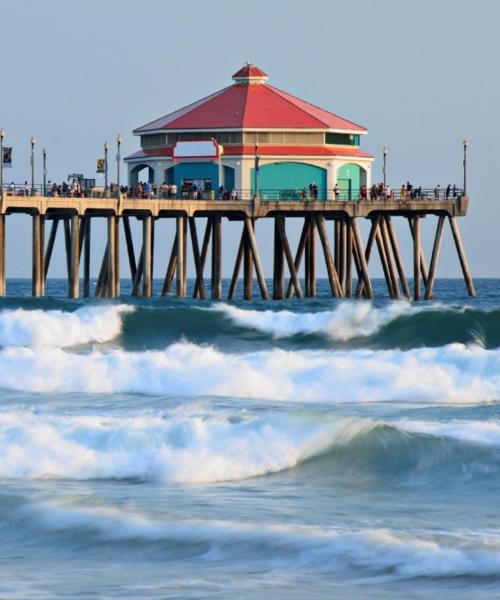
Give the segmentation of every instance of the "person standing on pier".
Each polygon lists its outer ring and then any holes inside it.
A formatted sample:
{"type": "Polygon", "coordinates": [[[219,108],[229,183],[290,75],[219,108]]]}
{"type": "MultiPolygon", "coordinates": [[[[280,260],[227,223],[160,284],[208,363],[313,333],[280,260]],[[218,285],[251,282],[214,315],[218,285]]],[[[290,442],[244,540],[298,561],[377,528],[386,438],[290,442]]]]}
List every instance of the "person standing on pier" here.
{"type": "Polygon", "coordinates": [[[434,189],[434,198],[435,200],[439,200],[440,192],[440,185],[438,184],[434,189]]]}

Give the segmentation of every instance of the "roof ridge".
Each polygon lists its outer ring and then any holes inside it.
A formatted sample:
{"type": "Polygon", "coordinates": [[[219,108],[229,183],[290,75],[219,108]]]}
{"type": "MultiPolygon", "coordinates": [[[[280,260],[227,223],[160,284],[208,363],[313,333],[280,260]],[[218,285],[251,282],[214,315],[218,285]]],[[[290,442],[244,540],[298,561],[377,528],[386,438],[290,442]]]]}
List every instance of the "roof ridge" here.
{"type": "MultiPolygon", "coordinates": [[[[310,105],[315,108],[319,110],[327,113],[331,115],[336,118],[341,119],[363,130],[367,131],[366,127],[342,116],[332,112],[317,105],[313,103],[303,99],[295,95],[268,84],[265,84],[272,90],[286,100],[292,104],[294,103],[284,96],[289,96],[295,99],[310,105]]],[[[319,121],[323,123],[327,128],[329,125],[317,117],[313,117],[319,121]]]]}

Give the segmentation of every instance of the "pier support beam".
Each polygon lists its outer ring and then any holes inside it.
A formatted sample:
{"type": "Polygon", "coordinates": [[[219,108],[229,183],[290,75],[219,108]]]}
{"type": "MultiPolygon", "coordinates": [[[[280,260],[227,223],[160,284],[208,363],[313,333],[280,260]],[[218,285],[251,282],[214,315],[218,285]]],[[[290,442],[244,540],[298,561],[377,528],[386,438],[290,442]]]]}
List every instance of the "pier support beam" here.
{"type": "Polygon", "coordinates": [[[413,296],[415,301],[420,300],[420,284],[421,270],[420,253],[421,249],[420,244],[420,217],[416,215],[413,219],[413,261],[414,283],[414,292],[413,296]]]}
{"type": "Polygon", "coordinates": [[[441,244],[443,229],[445,220],[445,216],[439,216],[436,230],[428,276],[424,299],[430,301],[433,297],[433,288],[437,265],[439,259],[441,244]]]}
{"type": "Polygon", "coordinates": [[[38,214],[32,215],[32,295],[35,297],[39,297],[44,295],[44,285],[45,281],[44,272],[45,272],[44,265],[45,254],[44,241],[44,216],[38,214]]]}
{"type": "Polygon", "coordinates": [[[464,278],[469,296],[474,297],[476,296],[475,288],[462,242],[459,228],[455,218],[449,216],[448,218],[453,236],[464,278]]]}
{"type": "Polygon", "coordinates": [[[329,245],[325,220],[323,215],[315,215],[315,221],[317,225],[320,240],[322,245],[332,296],[337,297],[342,297],[343,293],[335,266],[335,262],[329,245]]]}
{"type": "Polygon", "coordinates": [[[345,233],[346,237],[345,248],[345,278],[344,297],[352,297],[352,274],[353,252],[353,245],[352,222],[352,218],[346,218],[345,222],[346,226],[346,229],[345,233]]]}
{"type": "Polygon", "coordinates": [[[309,230],[305,250],[305,293],[306,297],[316,297],[316,225],[315,221],[312,217],[309,221],[309,230]]]}
{"type": "Polygon", "coordinates": [[[116,255],[117,251],[116,236],[116,215],[111,215],[107,217],[108,240],[107,251],[107,291],[106,296],[109,298],[115,298],[117,294],[116,285],[116,255]]]}
{"type": "Polygon", "coordinates": [[[253,256],[252,249],[246,227],[244,224],[243,233],[244,245],[243,249],[244,287],[244,300],[252,300],[253,296],[253,256]]]}
{"type": "Polygon", "coordinates": [[[186,242],[185,237],[186,227],[186,219],[184,216],[176,217],[176,234],[177,248],[176,255],[177,253],[176,266],[176,291],[178,297],[186,297],[186,268],[185,264],[186,256],[186,242]]]}
{"type": "MultiPolygon", "coordinates": [[[[195,286],[193,294],[194,298],[206,299],[206,291],[203,278],[204,262],[200,254],[196,225],[196,221],[194,217],[189,217],[188,219],[191,238],[196,277],[195,286]]],[[[206,250],[205,255],[206,257],[206,250]]]]}
{"type": "Polygon", "coordinates": [[[71,216],[71,239],[70,262],[70,285],[69,296],[72,298],[79,298],[79,273],[80,251],[80,242],[79,238],[80,234],[79,221],[79,216],[76,214],[71,216]]]}
{"type": "Polygon", "coordinates": [[[143,269],[142,267],[143,275],[143,297],[152,297],[152,215],[147,215],[143,217],[143,252],[142,261],[143,269]]]}
{"type": "Polygon", "coordinates": [[[268,300],[269,296],[259,251],[254,231],[254,226],[251,217],[245,217],[245,227],[248,239],[250,244],[258,282],[260,287],[261,295],[264,300],[268,300]]]}
{"type": "Polygon", "coordinates": [[[385,221],[387,230],[399,277],[404,295],[406,299],[411,300],[411,295],[410,290],[404,270],[403,262],[401,256],[394,226],[392,221],[390,215],[385,215],[385,221]]]}
{"type": "MultiPolygon", "coordinates": [[[[307,243],[308,238],[309,234],[309,222],[312,217],[305,217],[304,222],[295,257],[294,264],[295,271],[298,273],[307,243]]],[[[295,291],[292,280],[290,281],[286,293],[286,298],[289,299],[293,297],[295,291]]]]}
{"type": "Polygon", "coordinates": [[[91,217],[87,215],[84,219],[85,224],[84,235],[84,256],[83,279],[83,297],[89,297],[90,293],[90,263],[91,241],[91,217]]]}
{"type": "Polygon", "coordinates": [[[211,298],[219,300],[222,299],[222,271],[221,266],[222,258],[222,224],[220,216],[212,216],[212,240],[211,271],[211,298]]]}
{"type": "Polygon", "coordinates": [[[274,240],[273,275],[273,300],[280,300],[284,298],[284,254],[281,229],[285,227],[284,217],[280,215],[276,215],[274,218],[274,240]]]}
{"type": "MultiPolygon", "coordinates": [[[[363,251],[363,243],[360,230],[356,219],[352,219],[351,226],[354,244],[355,250],[356,248],[357,259],[359,263],[359,267],[362,277],[365,295],[368,299],[372,299],[374,295],[367,262],[365,254],[363,251]]],[[[369,239],[370,247],[371,252],[371,246],[374,242],[369,239]]],[[[358,288],[359,286],[359,277],[358,279],[358,288]]]]}

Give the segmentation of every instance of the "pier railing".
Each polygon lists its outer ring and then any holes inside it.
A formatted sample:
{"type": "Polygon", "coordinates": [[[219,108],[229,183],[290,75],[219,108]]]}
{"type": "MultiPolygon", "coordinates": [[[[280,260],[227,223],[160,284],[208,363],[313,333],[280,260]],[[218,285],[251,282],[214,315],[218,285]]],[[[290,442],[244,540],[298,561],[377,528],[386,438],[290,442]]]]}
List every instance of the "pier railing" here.
{"type": "MultiPolygon", "coordinates": [[[[77,192],[68,188],[55,190],[48,186],[38,185],[16,184],[12,183],[4,185],[4,196],[14,196],[18,197],[41,196],[53,198],[114,198],[119,197],[139,200],[159,199],[201,201],[219,200],[238,201],[249,201],[255,199],[255,192],[249,189],[235,189],[222,192],[213,190],[203,191],[188,189],[174,191],[157,186],[148,191],[141,190],[136,188],[123,187],[119,194],[117,190],[107,190],[103,188],[94,188],[77,192]]],[[[300,189],[261,189],[257,196],[259,201],[264,202],[268,201],[349,202],[369,201],[382,202],[394,202],[450,200],[462,196],[464,191],[460,188],[454,187],[438,189],[422,188],[408,189],[394,189],[387,193],[382,193],[372,190],[320,190],[315,191],[300,189]]]]}

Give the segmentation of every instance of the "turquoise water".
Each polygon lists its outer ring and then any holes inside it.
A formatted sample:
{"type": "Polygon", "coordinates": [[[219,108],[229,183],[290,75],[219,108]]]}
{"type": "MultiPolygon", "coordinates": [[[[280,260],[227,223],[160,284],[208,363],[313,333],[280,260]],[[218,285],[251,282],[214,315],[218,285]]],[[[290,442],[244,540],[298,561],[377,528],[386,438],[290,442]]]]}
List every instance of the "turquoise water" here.
{"type": "Polygon", "coordinates": [[[382,282],[375,282],[380,296],[375,302],[331,300],[322,280],[317,299],[284,302],[216,303],[169,298],[72,301],[65,299],[65,282],[49,280],[46,299],[29,299],[30,281],[9,281],[9,297],[0,300],[0,598],[377,598],[488,598],[500,596],[500,410],[500,280],[478,280],[478,299],[466,298],[463,281],[437,281],[438,302],[413,304],[384,300],[382,282]]]}

